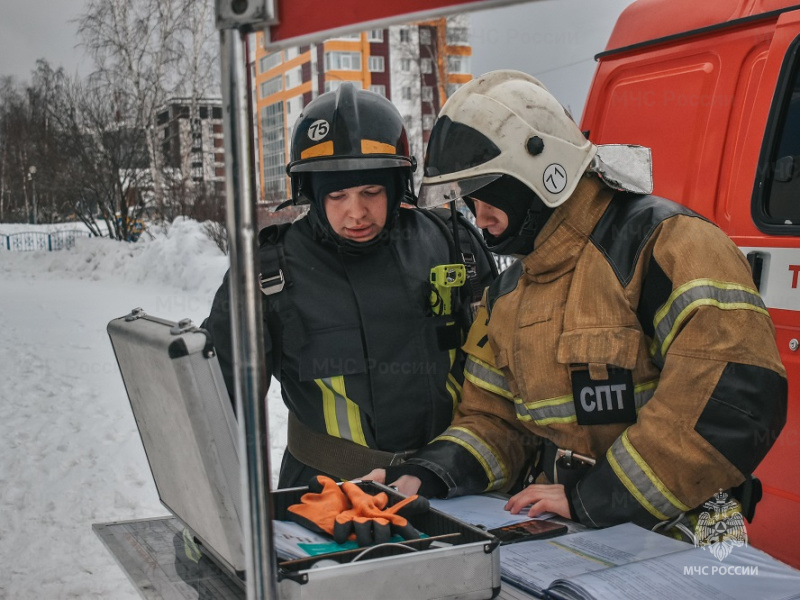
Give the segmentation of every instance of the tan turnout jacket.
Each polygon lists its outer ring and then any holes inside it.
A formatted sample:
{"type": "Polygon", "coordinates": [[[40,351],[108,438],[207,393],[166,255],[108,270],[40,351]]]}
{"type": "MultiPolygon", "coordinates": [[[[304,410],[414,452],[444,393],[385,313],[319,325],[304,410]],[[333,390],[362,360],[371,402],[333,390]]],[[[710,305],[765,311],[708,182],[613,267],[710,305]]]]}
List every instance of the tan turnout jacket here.
{"type": "MultiPolygon", "coordinates": [[[[531,448],[543,440],[597,460],[567,492],[576,517],[590,526],[604,526],[631,520],[649,525],[697,507],[719,490],[739,485],[762,459],[784,425],[786,412],[786,376],[778,354],[772,321],[753,283],[745,256],[717,227],[683,207],[656,197],[616,193],[593,176],[585,176],[571,198],[555,211],[536,241],[535,250],[508,270],[488,289],[465,347],[468,356],[462,401],[452,426],[410,461],[432,470],[448,485],[448,495],[508,489],[530,460],[531,448]]],[[[546,476],[554,478],[552,464],[543,466],[546,476]]]]}

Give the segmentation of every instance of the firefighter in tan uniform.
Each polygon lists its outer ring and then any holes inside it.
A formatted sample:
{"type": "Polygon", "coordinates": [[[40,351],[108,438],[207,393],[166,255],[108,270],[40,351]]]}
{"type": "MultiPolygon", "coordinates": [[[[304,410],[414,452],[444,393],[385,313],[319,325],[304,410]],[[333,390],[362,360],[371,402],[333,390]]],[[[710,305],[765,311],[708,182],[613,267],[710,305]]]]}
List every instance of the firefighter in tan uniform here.
{"type": "Polygon", "coordinates": [[[398,486],[404,493],[450,496],[495,490],[508,492],[535,456],[531,484],[512,496],[507,506],[514,513],[531,504],[530,516],[550,510],[597,528],[628,521],[651,527],[675,519],[701,505],[721,489],[740,495],[753,490],[751,475],[779,434],[786,420],[787,383],[776,345],[774,328],[741,252],[716,226],[682,206],[650,195],[649,151],[634,147],[598,147],[587,140],[557,101],[535,78],[511,70],[486,74],[459,89],[444,106],[430,139],[421,199],[428,207],[462,196],[473,211],[491,249],[520,258],[488,288],[464,349],[468,352],[462,402],[451,426],[403,465],[369,474],[398,486]]]}

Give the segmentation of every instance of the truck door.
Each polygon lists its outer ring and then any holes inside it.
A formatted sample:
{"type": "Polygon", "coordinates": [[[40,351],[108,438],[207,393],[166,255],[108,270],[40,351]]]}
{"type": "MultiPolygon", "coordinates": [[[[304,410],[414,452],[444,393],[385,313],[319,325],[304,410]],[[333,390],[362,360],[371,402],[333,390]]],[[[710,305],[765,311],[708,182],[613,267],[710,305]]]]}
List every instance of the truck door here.
{"type": "Polygon", "coordinates": [[[733,237],[754,267],[754,275],[776,327],[777,342],[789,381],[789,412],[787,425],[757,472],[764,483],[764,499],[758,508],[756,520],[747,528],[752,544],[795,566],[800,566],[797,542],[800,537],[800,467],[797,462],[800,437],[800,11],[796,10],[780,15],[764,69],[764,82],[775,81],[775,86],[761,86],[762,101],[769,109],[766,125],[758,141],[754,130],[747,138],[760,142],[760,153],[752,189],[751,218],[759,234],[733,237]]]}

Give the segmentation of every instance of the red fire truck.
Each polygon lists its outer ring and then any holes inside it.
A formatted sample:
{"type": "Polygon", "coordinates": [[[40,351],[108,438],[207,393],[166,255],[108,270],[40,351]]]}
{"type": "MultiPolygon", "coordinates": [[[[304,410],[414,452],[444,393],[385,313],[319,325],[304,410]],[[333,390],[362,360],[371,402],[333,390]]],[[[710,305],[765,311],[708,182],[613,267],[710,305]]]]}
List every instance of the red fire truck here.
{"type": "Polygon", "coordinates": [[[717,223],[740,247],[752,265],[755,280],[776,325],[778,346],[789,377],[789,416],[784,430],[756,474],[763,481],[764,497],[748,530],[752,544],[795,566],[800,566],[800,464],[800,306],[800,24],[800,4],[790,0],[746,0],[698,3],[694,0],[637,0],[621,14],[604,52],[598,54],[598,66],[587,100],[582,125],[594,143],[636,143],[653,148],[655,193],[676,200],[717,223]]]}

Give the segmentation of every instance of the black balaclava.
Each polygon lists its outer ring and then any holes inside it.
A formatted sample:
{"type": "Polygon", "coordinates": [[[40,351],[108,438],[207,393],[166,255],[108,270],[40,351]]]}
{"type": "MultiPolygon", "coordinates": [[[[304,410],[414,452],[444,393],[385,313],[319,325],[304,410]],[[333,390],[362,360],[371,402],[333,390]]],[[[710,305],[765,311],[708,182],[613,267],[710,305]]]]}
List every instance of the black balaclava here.
{"type": "Polygon", "coordinates": [[[553,212],[552,208],[546,206],[534,191],[517,179],[508,175],[504,175],[493,182],[477,190],[463,200],[475,215],[473,199],[477,199],[503,211],[508,217],[508,228],[499,236],[495,237],[485,229],[482,232],[490,250],[496,254],[511,255],[526,255],[533,251],[535,238],[553,212]]]}
{"type": "Polygon", "coordinates": [[[385,168],[383,169],[312,172],[307,174],[310,191],[310,207],[309,218],[315,233],[321,240],[334,244],[340,251],[350,254],[357,254],[367,251],[377,245],[385,243],[389,238],[389,232],[394,225],[402,198],[401,176],[398,169],[385,168]],[[383,230],[373,239],[363,242],[356,242],[343,238],[334,232],[327,218],[324,206],[324,199],[329,193],[353,187],[365,186],[366,185],[380,185],[386,187],[387,201],[387,219],[383,230]]]}

